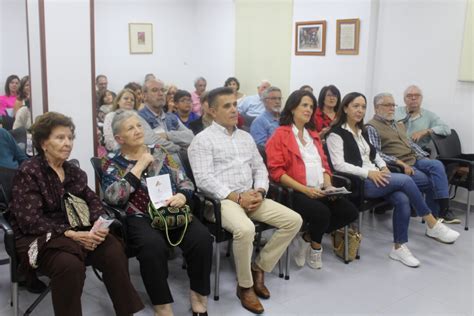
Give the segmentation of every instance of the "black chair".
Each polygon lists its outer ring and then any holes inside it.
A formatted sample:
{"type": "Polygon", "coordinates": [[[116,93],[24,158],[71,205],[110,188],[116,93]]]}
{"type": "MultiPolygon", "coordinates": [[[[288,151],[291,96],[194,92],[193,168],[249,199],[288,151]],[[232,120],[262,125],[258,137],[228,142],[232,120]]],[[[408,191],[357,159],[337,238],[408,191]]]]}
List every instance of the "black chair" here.
{"type": "Polygon", "coordinates": [[[469,230],[470,201],[470,194],[474,187],[473,166],[474,168],[474,154],[466,154],[462,153],[461,145],[459,137],[456,131],[453,128],[450,135],[445,137],[434,134],[431,137],[438,153],[437,159],[441,161],[445,166],[448,174],[449,184],[455,188],[456,191],[459,186],[467,190],[467,198],[465,224],[465,230],[469,230]],[[468,173],[461,173],[459,168],[464,168],[468,173]]]}
{"type": "MultiPolygon", "coordinates": [[[[19,316],[19,291],[18,291],[20,280],[24,277],[17,272],[19,262],[17,257],[14,232],[9,222],[9,217],[8,204],[11,199],[11,191],[13,183],[13,179],[17,171],[16,170],[0,167],[0,227],[4,232],[4,239],[5,249],[9,257],[8,259],[0,260],[0,264],[10,263],[11,298],[11,304],[15,316],[19,316]]],[[[43,300],[50,290],[50,286],[48,285],[45,290],[41,293],[27,309],[23,315],[30,315],[39,303],[43,300]]],[[[98,279],[102,281],[102,277],[94,267],[93,270],[98,279]]],[[[76,159],[72,159],[71,162],[79,167],[79,163],[76,159]]],[[[116,227],[116,225],[110,228],[116,227]]]]}
{"type": "MultiPolygon", "coordinates": [[[[357,176],[347,173],[335,171],[331,161],[329,152],[326,143],[323,147],[329,164],[333,172],[333,176],[336,177],[336,176],[344,178],[346,182],[344,186],[352,193],[346,197],[357,206],[359,211],[358,224],[358,232],[361,233],[363,213],[367,211],[373,212],[377,208],[390,208],[392,204],[383,198],[379,198],[371,199],[365,197],[364,180],[357,176]]],[[[402,171],[397,165],[387,164],[387,166],[391,172],[401,173],[402,171]]],[[[360,259],[359,249],[356,259],[360,259]]]]}
{"type": "MultiPolygon", "coordinates": [[[[0,227],[4,232],[4,239],[5,249],[10,259],[2,260],[1,264],[10,263],[11,300],[10,304],[13,308],[13,315],[18,316],[19,314],[19,283],[22,277],[18,272],[18,260],[16,250],[14,233],[9,221],[9,213],[7,207],[11,199],[11,192],[13,180],[17,170],[9,169],[0,167],[0,227]]],[[[50,287],[48,286],[35,300],[27,309],[23,315],[29,315],[50,291],[50,287]]]]}
{"type": "MultiPolygon", "coordinates": [[[[215,267],[214,290],[214,299],[215,301],[219,300],[220,261],[220,243],[228,241],[228,246],[226,256],[230,257],[230,247],[233,239],[233,235],[222,227],[221,205],[220,200],[215,199],[200,192],[196,193],[200,200],[202,210],[200,220],[207,226],[210,233],[214,236],[215,244],[214,255],[215,253],[215,267]],[[204,217],[203,213],[206,206],[206,202],[212,205],[213,214],[214,214],[215,221],[210,221],[204,217]]],[[[193,182],[195,185],[195,180],[192,171],[187,152],[186,150],[182,150],[178,153],[185,172],[187,175],[193,182]]],[[[254,220],[256,236],[256,244],[259,245],[262,232],[268,229],[273,229],[274,227],[254,220]]],[[[279,262],[279,276],[283,277],[281,261],[279,262]]],[[[285,279],[289,279],[288,269],[287,268],[285,279]]]]}
{"type": "MultiPolygon", "coordinates": [[[[290,188],[271,182],[271,185],[278,186],[279,194],[279,202],[291,209],[293,209],[294,201],[294,189],[290,188]]],[[[333,175],[333,185],[337,187],[346,187],[346,189],[350,190],[350,181],[346,178],[342,176],[338,175],[333,175]]],[[[344,263],[348,264],[350,262],[349,258],[348,247],[345,246],[348,245],[348,237],[349,235],[348,226],[344,226],[344,263]]],[[[267,162],[265,147],[261,145],[257,145],[259,151],[266,165],[267,162]]],[[[301,229],[304,230],[308,223],[304,221],[301,229]]],[[[289,264],[289,251],[287,251],[287,268],[289,264]]]]}

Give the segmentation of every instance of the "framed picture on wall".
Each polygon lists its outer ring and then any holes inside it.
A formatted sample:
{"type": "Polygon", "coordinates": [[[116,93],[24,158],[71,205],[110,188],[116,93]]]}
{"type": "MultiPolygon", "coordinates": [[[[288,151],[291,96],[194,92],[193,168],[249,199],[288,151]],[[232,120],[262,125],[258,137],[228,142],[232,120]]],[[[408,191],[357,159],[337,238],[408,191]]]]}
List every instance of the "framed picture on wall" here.
{"type": "Polygon", "coordinates": [[[336,54],[349,55],[358,55],[359,51],[359,43],[360,23],[360,19],[341,19],[337,20],[336,41],[336,54]]]}
{"type": "Polygon", "coordinates": [[[150,23],[129,23],[129,42],[130,54],[149,54],[153,53],[153,25],[150,23]]]}
{"type": "Polygon", "coordinates": [[[296,22],[295,31],[295,55],[318,55],[325,56],[326,40],[326,21],[309,21],[307,22],[296,22]]]}

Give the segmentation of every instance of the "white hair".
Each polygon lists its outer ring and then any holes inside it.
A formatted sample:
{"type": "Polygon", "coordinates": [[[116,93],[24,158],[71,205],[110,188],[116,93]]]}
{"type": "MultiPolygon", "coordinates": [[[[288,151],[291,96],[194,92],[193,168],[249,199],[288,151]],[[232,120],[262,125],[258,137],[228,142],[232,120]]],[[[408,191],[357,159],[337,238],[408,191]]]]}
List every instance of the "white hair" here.
{"type": "Polygon", "coordinates": [[[385,93],[380,93],[376,95],[375,96],[373,100],[374,106],[375,108],[381,100],[385,97],[389,97],[393,98],[393,95],[390,93],[383,92],[385,93]]]}

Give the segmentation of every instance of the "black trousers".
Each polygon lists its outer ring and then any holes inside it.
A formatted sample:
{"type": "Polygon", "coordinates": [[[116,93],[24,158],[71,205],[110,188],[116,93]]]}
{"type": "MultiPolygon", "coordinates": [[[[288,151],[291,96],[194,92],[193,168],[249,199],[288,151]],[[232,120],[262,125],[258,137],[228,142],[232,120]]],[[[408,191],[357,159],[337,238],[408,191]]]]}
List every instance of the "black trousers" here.
{"type": "MultiPolygon", "coordinates": [[[[168,265],[169,245],[165,235],[162,231],[152,228],[150,219],[146,217],[140,217],[130,216],[127,220],[127,227],[128,244],[132,251],[137,254],[137,258],[140,264],[140,271],[147,292],[153,305],[159,305],[172,303],[173,299],[167,282],[168,272],[168,265]]],[[[190,279],[190,288],[201,295],[206,296],[210,294],[210,276],[212,261],[213,240],[207,228],[195,217],[188,227],[182,242],[178,245],[182,249],[187,265],[187,273],[190,279]]],[[[182,231],[178,229],[170,232],[170,238],[172,242],[178,240],[182,231]]]]}
{"type": "Polygon", "coordinates": [[[305,222],[308,222],[310,236],[312,241],[319,243],[321,243],[322,237],[324,233],[329,233],[346,225],[356,220],[358,216],[358,211],[354,204],[345,198],[341,197],[333,200],[327,198],[315,199],[311,199],[304,194],[299,192],[295,192],[293,206],[295,211],[301,215],[305,222]]]}

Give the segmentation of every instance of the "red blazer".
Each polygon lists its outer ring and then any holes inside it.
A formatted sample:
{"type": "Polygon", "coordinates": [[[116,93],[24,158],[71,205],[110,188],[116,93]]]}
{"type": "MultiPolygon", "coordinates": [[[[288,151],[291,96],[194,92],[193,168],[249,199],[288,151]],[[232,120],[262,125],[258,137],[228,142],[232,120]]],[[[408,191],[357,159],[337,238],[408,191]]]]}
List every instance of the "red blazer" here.
{"type": "MultiPolygon", "coordinates": [[[[274,181],[279,182],[282,175],[286,174],[305,186],[306,184],[306,172],[304,163],[295,137],[292,130],[292,126],[280,126],[275,131],[271,138],[267,141],[266,145],[267,167],[270,174],[270,178],[274,181]]],[[[331,171],[318,134],[316,131],[308,130],[309,135],[313,138],[313,142],[321,158],[323,168],[325,172],[331,175],[331,171]]]]}

